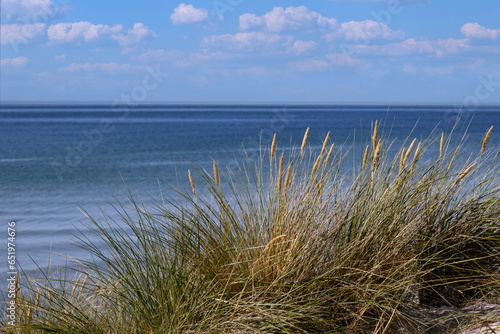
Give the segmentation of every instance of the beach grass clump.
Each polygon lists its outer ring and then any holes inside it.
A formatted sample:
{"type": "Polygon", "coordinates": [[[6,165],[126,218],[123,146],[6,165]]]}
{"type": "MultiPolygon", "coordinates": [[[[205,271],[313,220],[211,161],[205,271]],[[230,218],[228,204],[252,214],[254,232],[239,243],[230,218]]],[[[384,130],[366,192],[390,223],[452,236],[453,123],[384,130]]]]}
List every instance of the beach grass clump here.
{"type": "MultiPolygon", "coordinates": [[[[81,244],[92,257],[78,263],[79,278],[56,282],[49,280],[28,283],[17,299],[19,328],[22,333],[331,333],[388,333],[402,323],[418,329],[421,324],[410,315],[415,307],[449,306],[458,307],[481,300],[498,299],[500,294],[500,189],[497,149],[486,149],[491,128],[474,156],[465,155],[464,143],[451,145],[450,135],[434,136],[422,141],[409,139],[397,150],[381,132],[377,121],[373,127],[371,140],[356,161],[350,151],[336,148],[326,135],[320,149],[308,146],[309,128],[300,146],[281,151],[276,135],[268,149],[263,149],[257,162],[249,159],[226,171],[214,161],[212,170],[187,171],[189,181],[184,190],[176,190],[173,197],[159,199],[152,206],[131,195],[127,203],[118,203],[114,208],[120,219],[104,214],[100,220],[90,217],[89,225],[100,242],[82,235],[81,244]]],[[[4,322],[5,333],[17,333],[16,329],[7,327],[4,322]]]]}

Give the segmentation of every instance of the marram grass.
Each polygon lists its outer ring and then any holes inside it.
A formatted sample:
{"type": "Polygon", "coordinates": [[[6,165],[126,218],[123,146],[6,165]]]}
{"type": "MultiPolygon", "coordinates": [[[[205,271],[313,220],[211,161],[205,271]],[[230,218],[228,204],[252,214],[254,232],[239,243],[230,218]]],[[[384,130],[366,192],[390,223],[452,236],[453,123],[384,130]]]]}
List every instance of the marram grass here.
{"type": "Polygon", "coordinates": [[[189,183],[172,198],[160,198],[155,205],[147,205],[131,196],[129,203],[117,203],[115,208],[125,226],[114,221],[107,214],[99,221],[89,217],[92,230],[105,246],[99,245],[82,235],[81,243],[94,260],[79,262],[80,275],[74,279],[28,283],[16,296],[18,322],[15,329],[3,322],[4,333],[187,333],[387,333],[399,323],[409,323],[417,329],[420,324],[409,313],[413,306],[460,306],[480,300],[500,298],[500,197],[498,161],[498,148],[486,149],[490,128],[474,157],[464,157],[462,145],[451,146],[445,134],[422,141],[408,140],[394,155],[375,122],[370,144],[362,151],[359,166],[342,167],[350,162],[349,153],[337,150],[327,135],[320,151],[308,148],[309,128],[300,147],[282,152],[277,147],[278,137],[274,137],[269,150],[263,150],[259,162],[249,160],[232,170],[223,171],[214,160],[213,171],[187,172],[189,183]]]}

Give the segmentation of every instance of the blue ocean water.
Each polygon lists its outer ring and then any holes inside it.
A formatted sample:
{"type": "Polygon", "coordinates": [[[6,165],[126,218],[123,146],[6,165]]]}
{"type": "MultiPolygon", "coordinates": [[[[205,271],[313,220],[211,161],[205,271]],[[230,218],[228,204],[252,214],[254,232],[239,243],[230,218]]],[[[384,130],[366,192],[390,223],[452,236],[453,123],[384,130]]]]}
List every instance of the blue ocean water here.
{"type": "MultiPolygon", "coordinates": [[[[114,193],[118,198],[125,198],[125,184],[145,196],[158,197],[160,192],[158,184],[187,186],[186,171],[196,165],[209,169],[214,158],[223,169],[242,156],[243,149],[256,153],[261,145],[269,145],[273,134],[278,133],[278,149],[289,148],[291,143],[299,144],[306,128],[310,127],[310,144],[318,147],[329,130],[333,141],[360,152],[368,139],[373,120],[381,120],[390,139],[402,142],[412,131],[412,137],[425,138],[433,131],[450,131],[460,115],[459,130],[468,127],[468,141],[472,150],[477,149],[486,130],[492,125],[500,131],[500,106],[482,106],[467,111],[455,106],[408,105],[404,106],[370,105],[361,106],[289,105],[144,105],[131,108],[105,105],[0,105],[0,254],[6,254],[7,226],[8,221],[16,221],[16,254],[19,265],[28,270],[38,265],[63,264],[65,254],[79,258],[87,256],[80,249],[71,244],[79,230],[85,232],[86,217],[78,210],[81,205],[94,216],[99,216],[98,207],[111,212],[108,202],[114,193]]],[[[494,131],[490,141],[491,146],[500,147],[500,136],[494,131]]],[[[6,261],[0,260],[0,272],[6,272],[6,261]]]]}

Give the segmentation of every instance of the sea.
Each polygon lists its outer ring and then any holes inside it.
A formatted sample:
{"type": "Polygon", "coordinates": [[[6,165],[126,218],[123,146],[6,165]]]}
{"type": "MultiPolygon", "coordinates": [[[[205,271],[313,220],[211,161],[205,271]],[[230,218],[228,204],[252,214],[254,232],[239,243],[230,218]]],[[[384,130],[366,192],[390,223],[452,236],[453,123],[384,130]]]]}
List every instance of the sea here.
{"type": "Polygon", "coordinates": [[[189,189],[187,170],[211,169],[213,158],[217,161],[220,169],[234,168],[235,162],[248,157],[258,157],[264,148],[269,146],[275,132],[278,139],[277,150],[286,150],[301,143],[305,130],[309,128],[309,144],[313,149],[319,147],[328,132],[340,149],[350,149],[355,157],[360,157],[364,146],[370,139],[370,130],[377,119],[382,125],[382,133],[397,146],[407,138],[425,139],[431,134],[449,133],[453,131],[458,138],[467,130],[466,149],[473,153],[479,150],[482,138],[490,126],[495,126],[488,145],[494,149],[500,147],[500,106],[490,105],[464,108],[458,105],[273,105],[242,104],[232,105],[153,105],[121,106],[101,104],[0,104],[0,255],[0,278],[13,270],[29,272],[39,267],[64,266],[71,259],[88,259],[88,254],[78,246],[78,238],[89,235],[88,226],[89,221],[83,210],[99,221],[103,213],[113,215],[114,198],[126,203],[127,194],[132,193],[146,202],[179,195],[174,189],[189,189]],[[8,255],[14,255],[16,267],[8,267],[8,255]]]}

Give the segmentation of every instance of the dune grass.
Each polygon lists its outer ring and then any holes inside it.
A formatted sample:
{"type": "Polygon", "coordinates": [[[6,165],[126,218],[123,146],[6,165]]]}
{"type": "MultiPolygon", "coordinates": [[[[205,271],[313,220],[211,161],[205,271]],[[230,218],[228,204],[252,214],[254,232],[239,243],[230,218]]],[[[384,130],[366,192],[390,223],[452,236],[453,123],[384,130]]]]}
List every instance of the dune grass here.
{"type": "Polygon", "coordinates": [[[90,217],[90,226],[104,246],[82,235],[81,242],[93,260],[79,262],[81,275],[74,279],[31,281],[16,296],[18,329],[3,327],[6,333],[347,333],[386,333],[403,321],[418,329],[418,320],[410,317],[413,306],[461,306],[479,300],[500,298],[500,189],[497,148],[487,149],[489,130],[475,156],[465,156],[464,143],[451,144],[450,135],[433,136],[423,141],[409,140],[396,150],[374,123],[370,142],[354,167],[349,152],[338,149],[325,138],[322,147],[314,149],[308,146],[308,130],[301,146],[284,151],[277,150],[277,136],[256,162],[249,159],[231,170],[221,170],[215,161],[211,171],[201,169],[188,171],[189,184],[170,198],[160,198],[155,205],[147,205],[135,196],[115,207],[121,219],[115,220],[106,215],[99,220],[90,217]]]}

